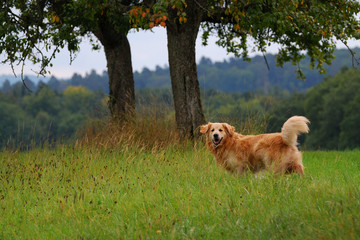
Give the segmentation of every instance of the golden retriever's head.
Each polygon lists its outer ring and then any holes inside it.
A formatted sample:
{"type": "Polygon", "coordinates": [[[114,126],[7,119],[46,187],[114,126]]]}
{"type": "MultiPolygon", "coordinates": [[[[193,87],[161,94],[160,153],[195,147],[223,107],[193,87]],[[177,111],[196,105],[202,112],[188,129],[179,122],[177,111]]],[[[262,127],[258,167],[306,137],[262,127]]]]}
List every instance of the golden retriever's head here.
{"type": "Polygon", "coordinates": [[[213,123],[209,122],[209,123],[200,127],[200,132],[202,133],[206,133],[207,140],[211,140],[215,147],[219,146],[222,142],[226,140],[226,138],[230,137],[234,134],[235,128],[232,126],[226,123],[213,123]]]}

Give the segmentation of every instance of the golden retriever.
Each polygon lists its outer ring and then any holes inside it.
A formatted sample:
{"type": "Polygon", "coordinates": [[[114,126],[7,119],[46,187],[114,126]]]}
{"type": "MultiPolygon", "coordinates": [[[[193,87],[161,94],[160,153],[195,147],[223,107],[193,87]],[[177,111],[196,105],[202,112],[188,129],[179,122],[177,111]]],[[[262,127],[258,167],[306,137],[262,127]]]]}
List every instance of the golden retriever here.
{"type": "Polygon", "coordinates": [[[235,132],[235,128],[226,123],[209,123],[200,127],[200,133],[206,133],[206,144],[208,148],[215,157],[216,162],[230,172],[241,174],[249,170],[253,172],[257,172],[266,169],[276,173],[290,173],[294,172],[304,176],[304,167],[302,161],[302,155],[297,146],[297,138],[300,133],[308,133],[309,129],[308,124],[311,122],[306,118],[302,116],[293,116],[286,121],[283,126],[280,133],[275,133],[255,135],[242,135],[235,132]]]}

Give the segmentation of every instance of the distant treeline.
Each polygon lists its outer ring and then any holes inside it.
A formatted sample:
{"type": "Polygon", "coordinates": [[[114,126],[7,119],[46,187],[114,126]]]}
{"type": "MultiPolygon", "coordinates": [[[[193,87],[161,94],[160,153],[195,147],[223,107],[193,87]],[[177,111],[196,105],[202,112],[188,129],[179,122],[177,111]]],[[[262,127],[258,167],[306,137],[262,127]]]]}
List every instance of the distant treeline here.
{"type": "MultiPolygon", "coordinates": [[[[232,58],[221,62],[213,62],[209,59],[203,57],[198,65],[198,75],[201,88],[206,89],[216,89],[227,93],[238,92],[245,92],[263,90],[265,93],[276,87],[280,89],[291,91],[303,92],[307,89],[320,83],[324,77],[316,70],[309,68],[309,59],[304,59],[299,66],[304,73],[307,81],[297,80],[295,72],[297,67],[288,63],[282,69],[276,65],[276,55],[268,54],[264,56],[257,56],[252,58],[251,62],[244,61],[241,59],[232,58]]],[[[92,91],[100,91],[104,93],[108,93],[108,75],[105,70],[100,76],[94,70],[85,76],[75,74],[69,79],[62,80],[52,77],[47,84],[51,89],[62,93],[68,86],[83,86],[92,91]]],[[[157,66],[153,71],[145,68],[140,72],[134,72],[135,86],[136,89],[152,88],[151,89],[171,87],[169,68],[157,66]]],[[[327,67],[327,75],[335,75],[344,66],[352,67],[353,62],[348,50],[343,49],[335,51],[335,58],[332,65],[327,67]]],[[[26,78],[26,84],[30,90],[36,91],[37,87],[39,87],[26,78]]],[[[5,81],[1,89],[7,92],[12,86],[9,81],[5,81]]],[[[355,51],[359,51],[360,49],[355,49],[355,51]]]]}
{"type": "MultiPolygon", "coordinates": [[[[280,89],[291,91],[302,92],[320,83],[325,75],[321,74],[315,69],[309,68],[310,60],[307,58],[302,61],[299,67],[303,72],[306,78],[306,81],[299,80],[296,76],[295,72],[298,68],[289,63],[285,64],[283,68],[277,66],[276,60],[276,56],[271,54],[253,57],[250,63],[237,58],[231,58],[222,62],[212,62],[210,59],[202,58],[197,68],[200,87],[207,90],[214,89],[227,93],[240,92],[250,92],[262,90],[266,93],[277,86],[280,89]]],[[[134,75],[136,88],[162,88],[171,86],[169,72],[168,68],[157,67],[155,71],[151,71],[145,68],[141,73],[137,72],[134,75]]],[[[348,50],[343,49],[341,50],[336,50],[334,54],[336,57],[333,61],[332,65],[326,67],[327,70],[326,75],[335,75],[344,66],[351,67],[353,63],[352,57],[348,50]]],[[[355,49],[355,51],[359,51],[360,49],[355,49]]]]}
{"type": "MultiPolygon", "coordinates": [[[[334,64],[328,68],[328,74],[325,78],[314,70],[303,67],[307,80],[304,82],[295,78],[294,67],[289,65],[282,69],[275,66],[275,58],[271,55],[266,56],[270,68],[269,72],[262,57],[255,57],[250,64],[237,59],[214,63],[203,57],[198,67],[203,107],[206,118],[210,121],[226,121],[236,126],[238,130],[247,133],[257,129],[255,133],[280,131],[282,125],[291,115],[306,115],[311,121],[310,134],[300,140],[307,149],[351,149],[360,147],[360,70],[348,67],[352,62],[346,50],[337,50],[334,64]]],[[[74,141],[77,131],[94,119],[103,119],[108,116],[107,103],[108,77],[106,71],[100,76],[94,71],[84,77],[75,73],[70,80],[58,80],[53,77],[46,84],[42,82],[36,85],[28,79],[25,79],[26,86],[33,91],[29,92],[21,82],[11,85],[9,81],[5,81],[0,92],[0,106],[1,110],[0,121],[0,148],[7,146],[14,147],[41,145],[45,142],[49,143],[74,141]]],[[[157,67],[155,71],[144,69],[141,73],[135,72],[136,86],[136,105],[139,114],[154,114],[158,117],[164,118],[173,117],[174,113],[168,68],[157,67]]]]}
{"type": "Polygon", "coordinates": [[[292,115],[305,115],[311,120],[310,132],[306,138],[305,144],[308,149],[352,149],[360,147],[360,70],[354,68],[350,69],[344,68],[340,72],[333,77],[328,77],[320,84],[312,88],[306,94],[295,94],[289,98],[282,101],[269,111],[270,119],[268,126],[270,131],[279,130],[284,121],[292,115]]]}
{"type": "Polygon", "coordinates": [[[41,146],[45,143],[49,144],[70,142],[75,140],[76,133],[90,121],[97,118],[103,118],[103,112],[107,110],[103,103],[104,95],[98,92],[93,92],[82,86],[69,86],[61,93],[51,89],[45,84],[39,85],[36,91],[29,93],[22,84],[18,83],[13,86],[11,90],[4,92],[0,92],[0,107],[1,111],[0,120],[0,150],[2,147],[21,148],[26,148],[30,146],[41,146]]]}
{"type": "MultiPolygon", "coordinates": [[[[271,88],[266,92],[262,90],[243,92],[226,93],[222,91],[212,89],[208,90],[202,90],[201,94],[204,112],[208,121],[213,121],[228,122],[235,126],[237,130],[245,134],[251,133],[255,134],[267,132],[279,132],[284,122],[290,117],[296,115],[302,115],[308,117],[311,122],[309,134],[300,137],[301,147],[314,150],[321,149],[352,149],[360,147],[360,70],[355,68],[342,67],[339,73],[332,77],[331,76],[325,77],[321,83],[304,92],[294,92],[282,89],[278,87],[271,88]]],[[[164,89],[160,90],[142,89],[138,93],[142,100],[142,104],[143,108],[150,107],[155,101],[157,106],[164,104],[160,109],[170,109],[171,105],[171,91],[164,89]]]]}
{"type": "MultiPolygon", "coordinates": [[[[296,93],[276,87],[269,89],[267,93],[262,90],[255,91],[226,93],[219,90],[206,90],[202,89],[201,94],[204,112],[208,121],[226,121],[235,126],[237,130],[245,134],[251,133],[280,132],[283,123],[292,115],[303,115],[309,118],[311,122],[309,134],[301,138],[302,146],[308,149],[352,149],[360,147],[360,70],[352,68],[343,67],[341,71],[333,77],[326,77],[321,83],[304,93],[296,93]]],[[[107,106],[107,95],[98,91],[91,91],[82,86],[68,86],[62,93],[52,89],[46,84],[39,85],[36,91],[29,93],[22,84],[18,83],[9,90],[5,92],[0,91],[0,107],[2,112],[0,116],[0,147],[17,147],[38,146],[44,143],[71,142],[76,139],[76,133],[91,121],[104,119],[108,115],[107,106]]],[[[172,95],[170,88],[155,89],[145,88],[136,91],[136,101],[137,109],[140,115],[149,114],[158,118],[174,118],[174,113],[172,95]]]]}

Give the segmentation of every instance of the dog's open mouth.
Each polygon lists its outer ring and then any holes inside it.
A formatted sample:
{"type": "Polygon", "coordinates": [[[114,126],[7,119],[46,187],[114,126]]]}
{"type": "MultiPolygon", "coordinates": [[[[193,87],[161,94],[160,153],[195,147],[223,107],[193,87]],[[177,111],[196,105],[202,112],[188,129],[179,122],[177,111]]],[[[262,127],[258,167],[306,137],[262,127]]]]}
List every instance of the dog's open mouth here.
{"type": "Polygon", "coordinates": [[[219,138],[217,139],[213,139],[213,142],[215,146],[218,146],[221,142],[223,138],[219,138]]]}

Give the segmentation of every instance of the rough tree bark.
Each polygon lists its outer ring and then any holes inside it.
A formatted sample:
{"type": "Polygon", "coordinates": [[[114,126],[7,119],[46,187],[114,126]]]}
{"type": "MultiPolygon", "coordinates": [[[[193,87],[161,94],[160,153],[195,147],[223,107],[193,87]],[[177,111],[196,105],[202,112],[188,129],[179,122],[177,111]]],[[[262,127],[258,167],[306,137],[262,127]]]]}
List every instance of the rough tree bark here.
{"type": "Polygon", "coordinates": [[[198,4],[203,4],[204,0],[192,1],[187,1],[187,8],[185,9],[187,16],[187,23],[179,23],[176,11],[171,9],[168,12],[167,31],[169,64],[172,87],[172,89],[174,100],[176,120],[177,126],[183,136],[195,137],[199,135],[199,126],[205,123],[205,119],[202,108],[200,97],[200,91],[197,73],[197,69],[195,55],[195,50],[196,40],[200,25],[203,13],[198,4]]]}
{"type": "Polygon", "coordinates": [[[100,41],[104,47],[107,63],[109,79],[109,109],[113,118],[126,119],[131,118],[135,112],[135,96],[133,72],[131,58],[131,52],[129,43],[127,38],[126,33],[116,31],[112,25],[106,21],[100,21],[99,27],[99,31],[94,32],[95,35],[100,41]]]}

